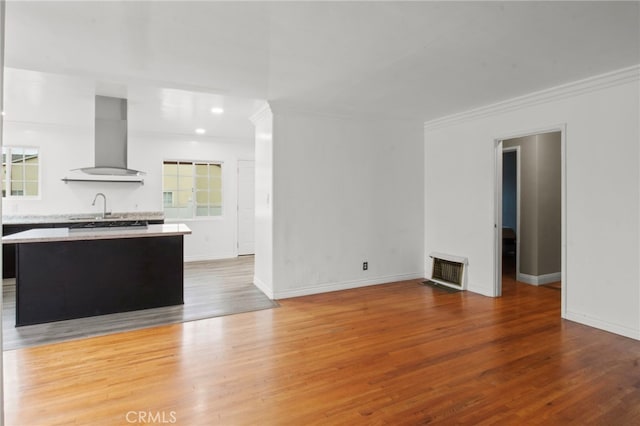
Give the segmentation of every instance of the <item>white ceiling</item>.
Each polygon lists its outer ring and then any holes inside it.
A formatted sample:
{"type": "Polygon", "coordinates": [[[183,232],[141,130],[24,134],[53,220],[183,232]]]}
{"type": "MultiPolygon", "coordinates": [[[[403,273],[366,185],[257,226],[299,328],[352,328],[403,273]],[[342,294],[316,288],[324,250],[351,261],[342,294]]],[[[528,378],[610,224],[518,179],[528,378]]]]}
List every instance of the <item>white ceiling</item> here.
{"type": "Polygon", "coordinates": [[[213,2],[155,1],[133,2],[6,2],[6,66],[84,76],[131,87],[139,85],[269,100],[278,105],[343,114],[416,118],[423,121],[620,68],[640,63],[640,2],[213,2]]]}
{"type": "Polygon", "coordinates": [[[262,102],[243,98],[168,88],[161,88],[137,84],[129,87],[124,97],[128,99],[129,115],[129,130],[157,133],[169,133],[183,135],[191,135],[193,140],[202,139],[209,137],[228,138],[232,139],[237,138],[250,142],[254,139],[255,129],[249,118],[262,106],[262,102]],[[222,108],[224,112],[220,114],[211,113],[211,108],[222,108]],[[195,129],[203,129],[206,133],[202,136],[196,135],[195,129]]]}

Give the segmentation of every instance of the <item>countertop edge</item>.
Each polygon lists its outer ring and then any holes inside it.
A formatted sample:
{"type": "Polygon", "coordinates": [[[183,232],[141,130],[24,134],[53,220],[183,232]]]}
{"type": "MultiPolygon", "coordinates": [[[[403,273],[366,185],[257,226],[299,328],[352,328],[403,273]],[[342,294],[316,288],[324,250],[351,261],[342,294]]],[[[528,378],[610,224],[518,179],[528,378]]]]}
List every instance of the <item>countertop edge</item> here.
{"type": "Polygon", "coordinates": [[[2,237],[2,244],[8,244],[43,243],[50,242],[73,241],[82,241],[110,239],[141,238],[186,235],[192,234],[192,230],[183,224],[159,224],[157,225],[150,225],[144,229],[97,230],[75,231],[69,232],[69,228],[38,228],[2,237]]]}

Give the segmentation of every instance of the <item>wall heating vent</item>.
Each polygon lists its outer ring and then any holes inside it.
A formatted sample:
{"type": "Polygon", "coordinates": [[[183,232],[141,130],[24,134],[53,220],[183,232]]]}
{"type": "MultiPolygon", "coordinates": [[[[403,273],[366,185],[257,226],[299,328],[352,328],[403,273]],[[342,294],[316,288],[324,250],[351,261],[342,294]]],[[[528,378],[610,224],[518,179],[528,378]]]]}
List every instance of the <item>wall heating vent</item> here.
{"type": "Polygon", "coordinates": [[[433,260],[431,281],[456,289],[466,289],[465,267],[468,263],[468,258],[438,253],[431,253],[430,256],[433,260]]]}

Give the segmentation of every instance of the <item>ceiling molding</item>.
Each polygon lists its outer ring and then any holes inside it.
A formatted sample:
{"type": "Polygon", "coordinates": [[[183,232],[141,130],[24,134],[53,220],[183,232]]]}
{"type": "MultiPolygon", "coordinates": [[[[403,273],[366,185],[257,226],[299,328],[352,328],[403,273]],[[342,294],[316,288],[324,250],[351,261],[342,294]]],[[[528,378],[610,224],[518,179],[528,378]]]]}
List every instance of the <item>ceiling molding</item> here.
{"type": "Polygon", "coordinates": [[[469,121],[503,113],[578,95],[640,80],[640,64],[598,75],[525,95],[485,106],[431,120],[424,123],[424,130],[431,130],[454,125],[469,121]]]}

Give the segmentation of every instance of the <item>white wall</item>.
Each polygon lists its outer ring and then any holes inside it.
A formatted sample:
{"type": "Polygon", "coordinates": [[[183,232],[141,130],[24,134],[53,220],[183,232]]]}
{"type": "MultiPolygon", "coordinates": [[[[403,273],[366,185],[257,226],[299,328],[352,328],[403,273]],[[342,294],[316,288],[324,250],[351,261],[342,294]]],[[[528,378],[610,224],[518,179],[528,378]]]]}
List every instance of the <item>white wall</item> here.
{"type": "Polygon", "coordinates": [[[494,140],[524,134],[566,123],[566,168],[567,178],[566,205],[567,225],[565,287],[566,318],[631,337],[640,338],[639,204],[640,198],[639,159],[639,67],[634,67],[528,96],[468,113],[425,124],[425,237],[426,251],[436,251],[467,256],[469,260],[469,290],[487,295],[493,295],[494,275],[494,140]]]}
{"type": "Polygon", "coordinates": [[[423,162],[422,123],[363,120],[281,111],[276,108],[274,112],[273,136],[274,188],[273,198],[274,220],[273,263],[273,286],[276,299],[419,277],[423,276],[423,162]],[[368,261],[369,271],[362,271],[363,261],[368,261]]]}
{"type": "Polygon", "coordinates": [[[255,216],[254,239],[255,255],[254,284],[262,290],[269,298],[274,298],[273,277],[273,178],[273,116],[270,107],[266,106],[252,118],[255,128],[255,216]]]}
{"type": "MultiPolygon", "coordinates": [[[[121,194],[120,198],[135,208],[135,203],[146,206],[155,211],[162,211],[162,163],[165,159],[219,161],[223,163],[223,215],[217,218],[193,220],[175,219],[166,221],[186,223],[192,231],[191,235],[185,238],[185,261],[193,261],[237,257],[237,163],[239,159],[254,159],[253,143],[238,144],[238,142],[214,138],[206,138],[195,141],[186,136],[134,132],[129,135],[129,163],[146,172],[144,186],[135,193],[121,194]]],[[[130,117],[135,117],[135,111],[130,111],[130,117]]]]}
{"type": "MultiPolygon", "coordinates": [[[[66,184],[60,180],[69,174],[70,169],[94,165],[94,101],[96,82],[89,79],[7,68],[6,73],[4,145],[39,146],[41,162],[41,196],[35,200],[2,200],[4,215],[37,215],[102,212],[102,202],[90,206],[95,194],[100,191],[106,194],[109,212],[162,212],[162,192],[161,171],[163,159],[223,161],[223,179],[224,213],[221,218],[184,221],[194,232],[185,238],[185,260],[203,260],[236,256],[237,212],[237,159],[254,159],[253,140],[223,138],[200,136],[196,140],[193,136],[135,128],[137,116],[150,123],[149,110],[141,111],[136,103],[129,103],[129,167],[147,172],[143,185],[130,183],[116,183],[78,182],[66,184]]],[[[246,126],[253,128],[247,117],[246,126]]]]}
{"type": "Polygon", "coordinates": [[[93,162],[93,86],[91,80],[5,68],[5,112],[4,145],[22,145],[39,147],[40,157],[41,185],[40,198],[35,200],[2,200],[4,215],[15,215],[67,213],[101,211],[101,206],[91,207],[92,195],[106,188],[91,188],[91,192],[86,186],[74,186],[66,185],[60,180],[73,168],[83,167],[93,162]]]}

